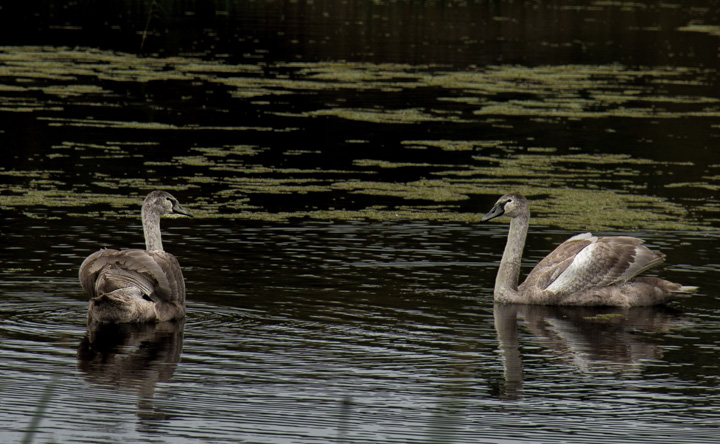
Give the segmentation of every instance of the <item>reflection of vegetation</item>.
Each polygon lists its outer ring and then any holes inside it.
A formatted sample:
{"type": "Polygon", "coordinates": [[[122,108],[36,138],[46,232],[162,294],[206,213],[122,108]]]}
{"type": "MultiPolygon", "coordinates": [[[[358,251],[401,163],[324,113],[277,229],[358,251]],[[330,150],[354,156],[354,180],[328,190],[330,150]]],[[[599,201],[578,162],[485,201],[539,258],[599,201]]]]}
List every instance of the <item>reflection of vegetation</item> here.
{"type": "Polygon", "coordinates": [[[599,314],[592,316],[583,317],[583,319],[587,321],[602,322],[621,321],[625,319],[625,315],[622,313],[609,313],[607,314],[599,314]]]}
{"type": "Polygon", "coordinates": [[[54,376],[46,385],[38,402],[22,441],[23,444],[27,444],[32,443],[36,432],[39,428],[41,422],[45,415],[45,412],[50,404],[52,396],[59,378],[58,376],[54,376]]]}
{"type": "Polygon", "coordinates": [[[161,11],[163,10],[163,6],[161,1],[157,0],[151,0],[146,21],[145,26],[142,33],[142,37],[140,45],[140,50],[142,53],[150,26],[151,20],[154,14],[154,10],[157,9],[161,11]]]}

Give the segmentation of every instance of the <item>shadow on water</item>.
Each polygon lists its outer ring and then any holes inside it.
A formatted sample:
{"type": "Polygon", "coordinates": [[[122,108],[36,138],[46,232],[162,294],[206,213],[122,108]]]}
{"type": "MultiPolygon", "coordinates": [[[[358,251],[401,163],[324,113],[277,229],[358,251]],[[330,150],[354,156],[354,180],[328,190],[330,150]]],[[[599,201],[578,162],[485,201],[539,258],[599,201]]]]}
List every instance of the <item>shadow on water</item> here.
{"type": "Polygon", "coordinates": [[[532,305],[514,305],[494,304],[494,320],[500,349],[502,353],[505,377],[505,386],[501,397],[507,399],[520,399],[523,395],[523,381],[522,346],[519,337],[519,318],[523,320],[522,324],[539,342],[543,348],[557,356],[568,365],[583,373],[606,372],[617,374],[641,371],[644,362],[659,360],[663,355],[663,347],[641,333],[664,333],[685,326],[688,322],[680,312],[667,307],[600,308],[596,307],[563,307],[532,305]]]}
{"type": "Polygon", "coordinates": [[[165,415],[153,407],[153,396],[157,384],[170,381],[177,367],[183,347],[183,339],[184,319],[174,322],[112,325],[95,323],[88,326],[88,332],[78,346],[77,359],[77,367],[84,374],[87,381],[93,384],[113,389],[137,392],[138,399],[137,412],[138,417],[146,419],[162,419],[165,415]]]}

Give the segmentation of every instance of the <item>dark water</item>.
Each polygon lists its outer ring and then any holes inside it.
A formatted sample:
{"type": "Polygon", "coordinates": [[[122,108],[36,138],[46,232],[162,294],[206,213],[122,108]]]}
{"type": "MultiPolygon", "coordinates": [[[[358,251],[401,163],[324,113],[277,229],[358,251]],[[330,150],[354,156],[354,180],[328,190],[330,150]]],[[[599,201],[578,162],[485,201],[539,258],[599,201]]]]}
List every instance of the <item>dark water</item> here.
{"type": "Polygon", "coordinates": [[[118,2],[102,6],[82,3],[4,6],[0,12],[0,380],[0,442],[48,442],[573,442],[718,442],[720,307],[717,296],[720,140],[720,7],[717,2],[671,3],[573,2],[255,2],[156,2],[141,50],[150,4],[118,2]],[[636,235],[669,256],[662,277],[701,288],[695,297],[663,308],[627,309],[493,306],[492,285],[506,235],[505,223],[478,224],[498,196],[513,189],[530,197],[534,216],[523,263],[525,273],[555,245],[578,231],[636,235]],[[141,247],[139,205],[145,193],[158,187],[173,192],[196,217],[163,220],[164,244],[182,263],[188,290],[188,315],[185,323],[86,329],[86,301],[75,275],[84,257],[101,247],[141,247]]]}

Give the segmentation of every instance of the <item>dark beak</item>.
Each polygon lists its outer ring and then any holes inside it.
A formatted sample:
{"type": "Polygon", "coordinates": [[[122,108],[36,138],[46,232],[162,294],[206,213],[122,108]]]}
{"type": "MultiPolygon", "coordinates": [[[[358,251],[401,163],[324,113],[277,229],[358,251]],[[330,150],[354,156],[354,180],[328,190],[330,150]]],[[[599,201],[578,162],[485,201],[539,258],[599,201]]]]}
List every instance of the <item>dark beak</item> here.
{"type": "Polygon", "coordinates": [[[193,217],[191,213],[183,208],[180,204],[175,204],[173,207],[173,212],[176,213],[190,217],[193,217]]]}
{"type": "Polygon", "coordinates": [[[503,215],[505,211],[504,210],[504,205],[498,204],[497,204],[480,220],[483,222],[496,218],[503,215]]]}

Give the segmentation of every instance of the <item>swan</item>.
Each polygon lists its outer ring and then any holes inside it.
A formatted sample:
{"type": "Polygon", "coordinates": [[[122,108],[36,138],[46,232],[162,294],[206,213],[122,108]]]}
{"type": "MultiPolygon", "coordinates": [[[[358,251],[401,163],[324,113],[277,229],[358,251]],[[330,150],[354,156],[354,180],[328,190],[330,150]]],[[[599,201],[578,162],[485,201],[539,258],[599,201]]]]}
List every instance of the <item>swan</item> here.
{"type": "Polygon", "coordinates": [[[185,285],[183,275],[178,261],[173,255],[163,250],[160,227],[160,218],[167,214],[178,214],[191,216],[170,193],[162,191],[151,191],[144,200],[141,212],[146,249],[129,249],[125,250],[103,249],[92,254],[85,259],[79,270],[79,278],[83,289],[90,297],[88,312],[88,322],[111,323],[161,322],[185,317],[185,285]]]}
{"type": "Polygon", "coordinates": [[[501,197],[494,206],[480,221],[484,222],[504,215],[511,218],[507,242],[496,278],[494,290],[494,301],[501,303],[601,306],[646,306],[662,304],[688,296],[696,291],[697,287],[685,286],[654,277],[636,277],[642,273],[664,262],[666,255],[651,250],[644,246],[642,240],[631,237],[597,237],[589,233],[579,234],[563,242],[531,271],[524,282],[518,286],[522,255],[529,225],[530,211],[527,199],[520,194],[512,193],[501,197]]]}

